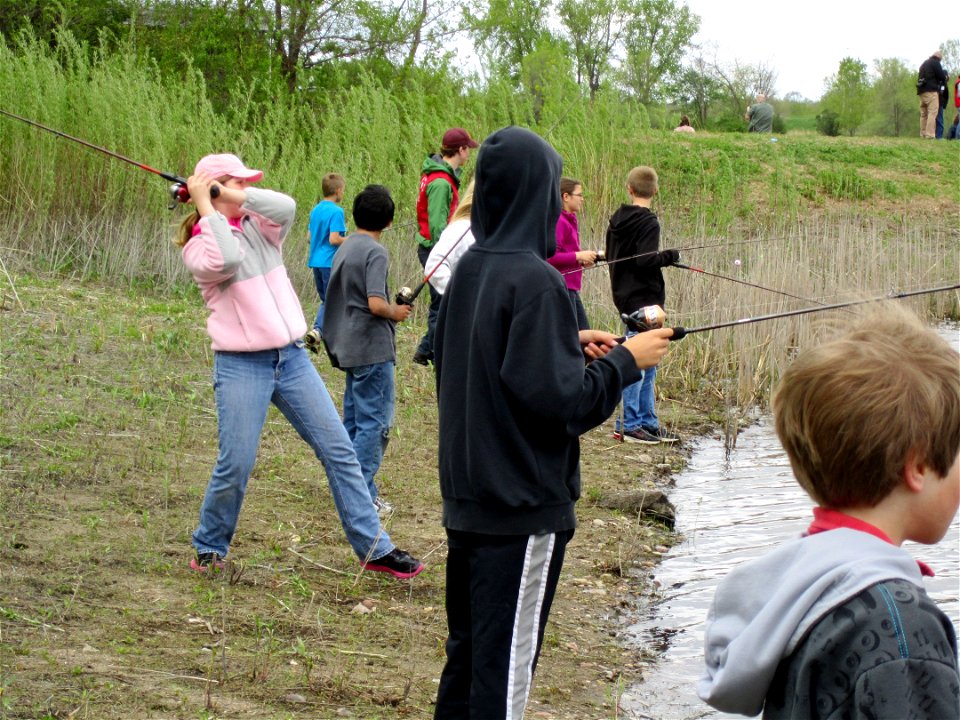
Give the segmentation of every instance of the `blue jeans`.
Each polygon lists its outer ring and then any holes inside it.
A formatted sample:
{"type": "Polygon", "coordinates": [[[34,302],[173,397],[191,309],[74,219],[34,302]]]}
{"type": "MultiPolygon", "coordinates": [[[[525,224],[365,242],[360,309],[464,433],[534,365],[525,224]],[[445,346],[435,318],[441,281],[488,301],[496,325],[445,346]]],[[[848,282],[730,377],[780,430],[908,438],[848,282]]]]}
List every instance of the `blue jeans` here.
{"type": "MultiPolygon", "coordinates": [[[[432,359],[433,355],[433,341],[442,294],[435,290],[433,286],[428,283],[428,288],[430,295],[430,302],[428,316],[427,331],[420,341],[416,350],[432,359]]],[[[418,244],[418,258],[423,266],[425,275],[434,269],[433,267],[427,268],[426,264],[430,254],[431,249],[418,244]]]]}
{"type": "MultiPolygon", "coordinates": [[[[623,430],[635,430],[639,428],[654,430],[659,429],[659,420],[655,410],[655,380],[657,368],[655,366],[643,370],[642,379],[624,388],[622,396],[623,408],[623,430]]],[[[630,337],[637,334],[628,330],[625,336],[630,337]]],[[[619,422],[615,422],[616,430],[620,431],[619,422]]]]}
{"type": "Polygon", "coordinates": [[[328,267],[320,267],[316,268],[312,268],[315,285],[320,301],[320,303],[313,326],[322,333],[326,294],[332,268],[328,267]]]}
{"type": "Polygon", "coordinates": [[[193,535],[193,545],[199,553],[214,552],[225,558],[236,528],[248,481],[255,462],[261,432],[272,401],[314,451],[324,467],[335,505],[348,540],[359,559],[378,559],[395,549],[388,535],[381,526],[349,437],[325,386],[300,341],[278,349],[253,352],[215,352],[213,375],[219,430],[219,454],[201,506],[199,525],[193,535]]]}
{"type": "Polygon", "coordinates": [[[394,363],[389,361],[381,363],[344,369],[346,373],[346,384],[343,401],[343,424],[353,444],[370,496],[375,499],[379,494],[374,478],[381,464],[389,439],[389,433],[394,414],[394,363]]]}

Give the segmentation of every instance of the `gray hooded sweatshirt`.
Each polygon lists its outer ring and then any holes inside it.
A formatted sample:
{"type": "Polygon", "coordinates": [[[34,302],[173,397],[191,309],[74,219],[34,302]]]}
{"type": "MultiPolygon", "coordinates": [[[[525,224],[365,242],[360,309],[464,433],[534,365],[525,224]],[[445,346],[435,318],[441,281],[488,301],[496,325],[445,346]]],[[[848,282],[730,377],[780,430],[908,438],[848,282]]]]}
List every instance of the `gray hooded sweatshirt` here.
{"type": "Polygon", "coordinates": [[[764,711],[764,718],[871,718],[944,720],[960,717],[956,635],[949,620],[926,595],[917,563],[905,550],[864,532],[840,528],[797,539],[765,556],[734,569],[719,586],[708,619],[705,640],[706,672],[698,684],[698,696],[718,710],[752,716],[764,711]]]}

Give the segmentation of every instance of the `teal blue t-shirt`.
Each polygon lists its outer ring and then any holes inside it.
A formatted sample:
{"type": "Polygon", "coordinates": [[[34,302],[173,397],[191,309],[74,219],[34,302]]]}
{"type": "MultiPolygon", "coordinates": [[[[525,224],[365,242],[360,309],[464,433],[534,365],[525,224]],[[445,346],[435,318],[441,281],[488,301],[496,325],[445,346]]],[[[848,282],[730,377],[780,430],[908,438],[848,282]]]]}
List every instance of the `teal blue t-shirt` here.
{"type": "Polygon", "coordinates": [[[333,201],[323,200],[311,210],[309,221],[310,249],[307,267],[326,268],[332,267],[333,260],[337,247],[330,244],[329,237],[331,232],[346,233],[345,218],[343,209],[333,201]]]}

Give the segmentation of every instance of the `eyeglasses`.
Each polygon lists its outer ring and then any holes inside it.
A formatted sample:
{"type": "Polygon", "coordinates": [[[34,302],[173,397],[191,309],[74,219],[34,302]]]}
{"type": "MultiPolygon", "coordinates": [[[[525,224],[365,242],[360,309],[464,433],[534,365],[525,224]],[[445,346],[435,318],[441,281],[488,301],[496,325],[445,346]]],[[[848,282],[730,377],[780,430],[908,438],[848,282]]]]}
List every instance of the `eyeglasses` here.
{"type": "Polygon", "coordinates": [[[570,193],[568,194],[574,197],[584,197],[584,194],[582,193],[570,193]]]}

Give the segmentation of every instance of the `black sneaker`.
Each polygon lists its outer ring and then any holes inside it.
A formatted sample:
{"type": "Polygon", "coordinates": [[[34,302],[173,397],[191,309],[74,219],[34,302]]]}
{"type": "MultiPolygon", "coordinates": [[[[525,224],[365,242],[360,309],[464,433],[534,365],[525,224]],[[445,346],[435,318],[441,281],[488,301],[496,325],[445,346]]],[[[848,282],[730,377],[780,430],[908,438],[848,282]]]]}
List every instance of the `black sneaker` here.
{"type": "Polygon", "coordinates": [[[657,428],[641,428],[647,434],[656,438],[662,443],[669,444],[680,442],[680,436],[665,431],[661,426],[657,428]]]}
{"type": "Polygon", "coordinates": [[[223,571],[225,567],[225,563],[218,554],[214,552],[202,553],[198,552],[195,558],[190,561],[190,569],[201,573],[205,573],[209,571],[214,573],[223,571]]]}
{"type": "Polygon", "coordinates": [[[414,363],[425,366],[428,366],[433,359],[433,353],[424,353],[418,350],[414,354],[412,359],[414,363]]]}
{"type": "Polygon", "coordinates": [[[632,442],[644,444],[655,445],[660,443],[659,437],[642,428],[638,428],[634,430],[624,430],[622,433],[622,440],[628,442],[632,442]]]}
{"type": "Polygon", "coordinates": [[[424,569],[423,563],[404,551],[396,548],[386,555],[362,564],[363,568],[367,570],[388,573],[400,579],[407,579],[415,577],[424,569]]]}

